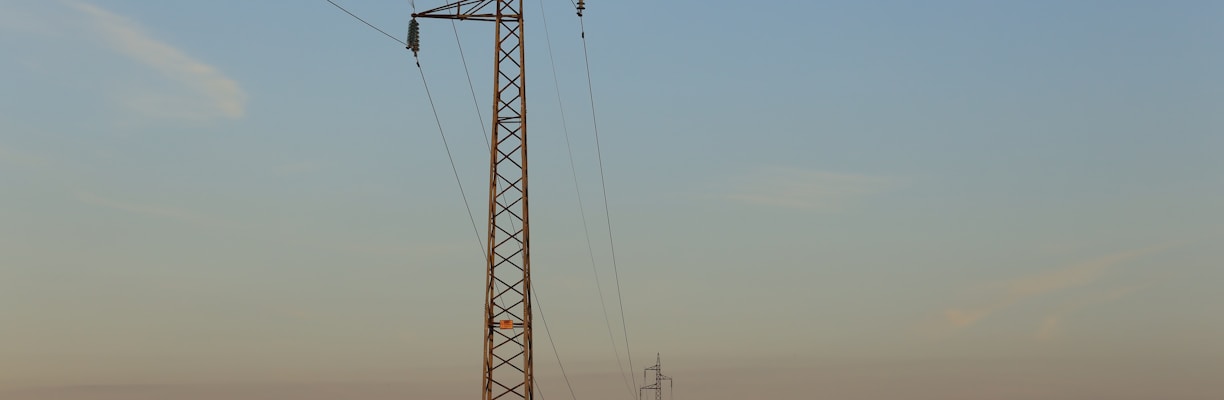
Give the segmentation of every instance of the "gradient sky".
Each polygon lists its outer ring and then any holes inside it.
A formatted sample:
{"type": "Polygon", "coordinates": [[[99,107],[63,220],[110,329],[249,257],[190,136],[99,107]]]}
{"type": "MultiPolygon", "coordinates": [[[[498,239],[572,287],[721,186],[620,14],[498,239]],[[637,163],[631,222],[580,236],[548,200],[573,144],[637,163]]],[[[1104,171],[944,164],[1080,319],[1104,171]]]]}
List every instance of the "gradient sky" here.
{"type": "MultiPolygon", "coordinates": [[[[620,281],[635,371],[661,352],[681,398],[1002,399],[1224,399],[1224,3],[1215,1],[649,2],[589,0],[586,24],[620,281]]],[[[460,399],[478,396],[484,264],[410,55],[390,40],[322,1],[0,1],[0,264],[0,397],[7,400],[460,399]]],[[[557,348],[580,399],[627,399],[602,314],[573,185],[559,105],[563,106],[605,296],[616,300],[577,20],[568,1],[527,0],[534,279],[557,348]],[[559,85],[554,85],[540,5],[545,6],[559,85]]],[[[446,21],[423,20],[421,58],[469,198],[482,203],[487,154],[452,30],[446,21]]],[[[468,21],[457,26],[486,118],[492,26],[468,21]]],[[[341,3],[397,36],[406,30],[409,1],[350,1],[341,3]]],[[[552,349],[538,332],[537,367],[547,399],[567,398],[552,349]]],[[[618,314],[612,314],[617,348],[625,358],[618,314]]]]}

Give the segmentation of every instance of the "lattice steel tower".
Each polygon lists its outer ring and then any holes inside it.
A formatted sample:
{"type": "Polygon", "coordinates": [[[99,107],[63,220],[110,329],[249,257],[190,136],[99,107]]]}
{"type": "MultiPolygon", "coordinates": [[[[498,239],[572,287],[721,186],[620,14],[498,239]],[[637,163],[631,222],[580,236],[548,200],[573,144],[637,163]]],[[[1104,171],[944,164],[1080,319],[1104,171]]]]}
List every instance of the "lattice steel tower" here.
{"type": "Polygon", "coordinates": [[[642,392],[653,390],[655,393],[654,400],[663,400],[663,393],[662,382],[666,380],[669,384],[669,389],[672,388],[673,381],[671,377],[662,374],[661,363],[661,357],[657,352],[656,364],[650,367],[645,368],[643,375],[644,379],[644,382],[648,381],[648,373],[653,370],[655,374],[653,383],[641,387],[639,393],[639,400],[642,396],[642,392]]]}
{"type": "Polygon", "coordinates": [[[493,118],[490,154],[485,300],[485,313],[483,327],[485,331],[482,400],[513,399],[533,400],[532,319],[529,238],[525,76],[522,0],[462,0],[412,15],[414,19],[410,25],[409,49],[418,50],[415,18],[490,21],[495,23],[495,47],[493,97],[493,118]]]}

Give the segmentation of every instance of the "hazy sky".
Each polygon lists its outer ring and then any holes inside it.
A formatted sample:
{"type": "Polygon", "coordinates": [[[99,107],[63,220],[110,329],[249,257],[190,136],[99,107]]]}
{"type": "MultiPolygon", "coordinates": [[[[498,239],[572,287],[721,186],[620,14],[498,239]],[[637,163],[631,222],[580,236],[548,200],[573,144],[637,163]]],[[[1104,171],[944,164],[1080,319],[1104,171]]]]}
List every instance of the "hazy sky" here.
{"type": "MultiPolygon", "coordinates": [[[[658,351],[682,398],[999,399],[1224,399],[1224,3],[1212,1],[645,2],[588,0],[586,25],[627,327],[637,377],[658,351]]],[[[410,53],[323,1],[219,1],[197,2],[0,0],[0,220],[0,397],[7,400],[460,399],[478,396],[484,265],[410,53]]],[[[577,21],[569,1],[527,0],[534,280],[551,332],[579,399],[629,399],[604,324],[573,185],[557,97],[562,99],[604,294],[616,300],[577,21]],[[559,86],[548,63],[552,42],[559,86]]],[[[449,21],[423,20],[421,58],[469,199],[483,203],[488,154],[449,21]]],[[[458,27],[484,117],[490,89],[491,25],[464,21],[458,27]]],[[[398,37],[407,29],[409,1],[341,2],[398,37]]],[[[537,325],[536,365],[548,399],[568,398],[551,346],[537,325]]],[[[612,315],[617,348],[625,359],[618,314],[612,315]]]]}

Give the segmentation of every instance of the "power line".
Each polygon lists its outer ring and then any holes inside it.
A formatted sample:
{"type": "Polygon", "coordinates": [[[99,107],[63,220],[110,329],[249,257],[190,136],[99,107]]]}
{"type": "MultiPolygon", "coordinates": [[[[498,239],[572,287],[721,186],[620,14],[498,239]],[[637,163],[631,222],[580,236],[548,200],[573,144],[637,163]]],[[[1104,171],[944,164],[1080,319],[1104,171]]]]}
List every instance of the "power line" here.
{"type": "Polygon", "coordinates": [[[481,247],[482,254],[486,252],[479,230],[476,225],[472,211],[464,190],[445,135],[433,100],[422,68],[418,59],[416,65],[420,74],[423,86],[428,99],[439,130],[440,136],[444,145],[452,171],[456,180],[461,195],[479,246],[481,247]]]}
{"type": "MultiPolygon", "coordinates": [[[[434,117],[454,176],[456,181],[467,213],[477,241],[478,246],[481,250],[482,255],[487,253],[478,228],[474,219],[474,214],[472,211],[464,189],[446,137],[437,110],[436,105],[432,97],[423,69],[418,58],[415,63],[420,74],[422,84],[430,104],[432,113],[434,117]]],[[[406,42],[400,40],[388,34],[383,30],[373,25],[331,0],[326,0],[330,3],[354,18],[364,23],[371,28],[383,34],[401,44],[407,46],[406,42]]],[[[413,7],[415,10],[415,3],[413,7]]]]}
{"type": "MultiPolygon", "coordinates": [[[[487,150],[491,147],[491,143],[478,102],[474,89],[464,51],[458,33],[456,23],[451,21],[452,28],[461,60],[464,68],[473,102],[475,111],[477,115],[477,120],[481,127],[482,134],[486,142],[487,150]]],[[[482,244],[481,248],[483,257],[488,255],[482,244]]],[[[504,303],[498,299],[498,304],[504,308],[504,303]]],[[[501,184],[497,181],[497,185],[499,192],[501,189],[501,184]]],[[[415,2],[413,1],[412,7],[415,13],[415,2]]],[[[471,214],[470,204],[468,206],[469,213],[471,214]]],[[[511,223],[512,228],[515,229],[512,222],[511,223]]]]}
{"type": "MultiPolygon", "coordinates": [[[[483,136],[486,142],[487,150],[491,150],[491,143],[478,102],[474,89],[474,85],[472,81],[465,55],[455,22],[451,21],[452,28],[459,53],[468,83],[478,121],[480,124],[483,136]]],[[[482,257],[488,255],[482,243],[481,247],[482,253],[482,257]]],[[[472,214],[470,204],[467,204],[465,198],[465,205],[468,209],[469,214],[472,214]]],[[[504,308],[504,304],[499,298],[496,302],[504,308]]],[[[416,11],[415,1],[412,1],[412,10],[416,11]]],[[[496,184],[499,191],[501,190],[501,183],[497,182],[496,184]]],[[[512,228],[515,229],[514,225],[511,221],[512,228]]]]}
{"type": "Polygon", "coordinates": [[[571,175],[576,193],[578,208],[581,218],[585,240],[588,248],[588,253],[602,310],[613,351],[623,381],[631,397],[633,396],[632,387],[627,376],[631,374],[626,374],[619,355],[610,320],[594,255],[589,226],[585,213],[580,187],[578,180],[570,137],[558,80],[554,54],[551,42],[551,38],[544,9],[544,1],[540,0],[539,3],[554,84],[571,171],[571,175]]]}
{"type": "Polygon", "coordinates": [[[349,11],[343,7],[331,0],[325,0],[334,6],[356,19],[373,29],[381,33],[387,37],[403,45],[407,46],[407,43],[394,36],[389,34],[381,29],[363,19],[349,11]]]}
{"type": "Polygon", "coordinates": [[[475,92],[474,87],[462,45],[460,40],[455,21],[452,20],[451,23],[462,64],[463,65],[469,88],[473,101],[474,108],[477,114],[477,120],[479,121],[484,138],[488,147],[492,145],[488,134],[489,132],[485,124],[475,92]]]}
{"type": "MultiPolygon", "coordinates": [[[[545,329],[545,332],[549,339],[550,346],[551,346],[558,363],[562,375],[571,395],[572,399],[576,400],[576,394],[565,370],[560,356],[545,318],[542,308],[542,304],[539,299],[539,296],[534,289],[532,293],[535,302],[545,329]]],[[[539,386],[535,388],[539,391],[539,386]]],[[[541,392],[541,400],[543,396],[541,392]]]]}
{"type": "MultiPolygon", "coordinates": [[[[418,59],[415,63],[420,74],[421,80],[431,107],[447,157],[464,203],[465,209],[468,213],[470,222],[476,237],[477,242],[481,249],[482,253],[485,253],[484,247],[479,230],[476,225],[470,206],[454,161],[452,153],[438,114],[436,106],[428,86],[423,70],[418,59]]],[[[407,43],[391,35],[341,6],[332,0],[326,0],[327,2],[371,28],[381,33],[387,37],[407,47],[407,43]]]]}
{"type": "MultiPolygon", "coordinates": [[[[605,175],[600,144],[600,140],[590,67],[588,47],[585,32],[584,18],[580,14],[579,19],[584,55],[584,61],[588,85],[588,90],[594,134],[596,145],[604,207],[612,262],[618,297],[619,308],[621,315],[623,332],[630,369],[633,372],[633,363],[623,303],[623,295],[621,290],[611,221],[607,193],[605,175]]],[[[637,386],[635,375],[631,374],[633,386],[637,386]]]]}

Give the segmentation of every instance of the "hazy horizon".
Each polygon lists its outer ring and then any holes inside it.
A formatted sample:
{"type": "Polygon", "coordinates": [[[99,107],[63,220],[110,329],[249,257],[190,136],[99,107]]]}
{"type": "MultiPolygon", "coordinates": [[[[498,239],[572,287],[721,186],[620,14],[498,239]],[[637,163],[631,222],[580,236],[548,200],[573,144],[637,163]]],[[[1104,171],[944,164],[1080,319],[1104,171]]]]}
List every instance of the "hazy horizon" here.
{"type": "MultiPolygon", "coordinates": [[[[536,320],[535,362],[540,388],[548,400],[571,397],[557,362],[554,344],[579,399],[630,399],[657,352],[680,398],[1001,399],[1220,399],[1224,397],[1224,86],[1224,1],[840,2],[739,3],[586,1],[585,23],[602,153],[596,151],[579,23],[570,1],[528,0],[525,4],[531,158],[533,283],[549,332],[536,320]],[[603,164],[618,267],[613,271],[599,164],[603,164]]],[[[452,171],[413,59],[401,46],[322,0],[294,2],[85,0],[0,2],[0,234],[0,400],[263,400],[469,398],[479,395],[484,261],[453,174],[458,174],[477,221],[482,220],[489,159],[481,121],[488,118],[492,27],[478,22],[421,21],[421,59],[456,168],[452,171]]],[[[395,37],[406,33],[412,1],[337,1],[395,37]]]]}

